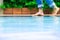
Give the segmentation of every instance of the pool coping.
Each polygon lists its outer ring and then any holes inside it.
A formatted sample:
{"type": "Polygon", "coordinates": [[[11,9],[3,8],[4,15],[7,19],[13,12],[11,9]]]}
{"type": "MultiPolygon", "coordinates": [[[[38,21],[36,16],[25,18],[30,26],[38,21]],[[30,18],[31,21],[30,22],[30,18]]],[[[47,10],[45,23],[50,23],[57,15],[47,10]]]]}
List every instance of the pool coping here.
{"type": "MultiPolygon", "coordinates": [[[[28,16],[33,16],[29,14],[27,15],[6,15],[0,14],[0,17],[15,17],[13,16],[18,17],[23,16],[27,17],[28,16]]],[[[52,16],[54,15],[48,14],[43,15],[46,16],[52,16]]],[[[60,16],[60,14],[59,14],[55,16],[60,16]]]]}

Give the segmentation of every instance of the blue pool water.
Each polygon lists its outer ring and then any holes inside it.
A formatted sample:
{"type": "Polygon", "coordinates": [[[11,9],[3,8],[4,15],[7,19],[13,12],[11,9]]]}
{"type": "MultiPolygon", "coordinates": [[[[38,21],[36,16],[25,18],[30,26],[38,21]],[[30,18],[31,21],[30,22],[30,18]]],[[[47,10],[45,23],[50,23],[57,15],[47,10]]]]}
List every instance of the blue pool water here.
{"type": "Polygon", "coordinates": [[[60,17],[56,16],[37,16],[33,17],[29,16],[31,17],[0,17],[0,40],[60,40],[60,17]]]}

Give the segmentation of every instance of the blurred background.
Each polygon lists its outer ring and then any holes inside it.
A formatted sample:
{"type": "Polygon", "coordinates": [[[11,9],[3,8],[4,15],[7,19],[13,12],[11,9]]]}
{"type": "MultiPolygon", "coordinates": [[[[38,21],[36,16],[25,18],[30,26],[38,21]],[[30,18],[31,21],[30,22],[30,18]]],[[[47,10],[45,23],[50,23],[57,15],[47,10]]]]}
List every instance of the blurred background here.
{"type": "MultiPolygon", "coordinates": [[[[36,8],[37,7],[36,0],[8,0],[10,1],[6,0],[3,0],[3,5],[2,3],[0,6],[0,8],[21,8],[25,7],[30,8],[36,8]]],[[[60,6],[60,0],[54,0],[54,1],[59,8],[60,6]]],[[[43,0],[44,6],[44,8],[48,8],[48,6],[45,1],[46,0],[43,0]],[[46,5],[47,5],[47,6],[46,7],[46,5]]],[[[0,0],[0,4],[1,2],[2,0],[0,0]]]]}
{"type": "MultiPolygon", "coordinates": [[[[19,14],[20,13],[21,14],[21,12],[19,12],[23,10],[26,10],[23,12],[22,12],[23,15],[24,13],[27,14],[25,13],[31,14],[35,13],[39,10],[37,10],[37,5],[36,0],[0,0],[0,14],[1,12],[2,14],[1,9],[4,9],[4,15],[5,13],[9,14],[7,13],[8,11],[10,15],[11,14],[13,10],[13,9],[5,9],[8,8],[16,8],[14,9],[15,11],[14,13],[13,11],[13,14],[19,14]],[[32,11],[30,10],[26,11],[27,9],[27,8],[30,9],[34,9],[32,11]],[[16,9],[17,8],[25,8],[23,9],[21,10],[22,9],[16,9]],[[20,11],[18,12],[16,12],[17,11],[19,10],[20,10],[20,11]],[[28,12],[29,11],[31,12],[28,12]],[[11,13],[10,14],[10,12],[11,12],[11,13]]],[[[50,7],[46,4],[45,0],[43,0],[44,8],[43,6],[44,11],[45,9],[49,9],[50,7]]],[[[59,7],[60,7],[60,0],[54,0],[55,4],[59,7]]],[[[47,11],[49,11],[47,13],[50,11],[46,10],[47,11]]],[[[44,12],[46,13],[45,10],[44,12]]]]}

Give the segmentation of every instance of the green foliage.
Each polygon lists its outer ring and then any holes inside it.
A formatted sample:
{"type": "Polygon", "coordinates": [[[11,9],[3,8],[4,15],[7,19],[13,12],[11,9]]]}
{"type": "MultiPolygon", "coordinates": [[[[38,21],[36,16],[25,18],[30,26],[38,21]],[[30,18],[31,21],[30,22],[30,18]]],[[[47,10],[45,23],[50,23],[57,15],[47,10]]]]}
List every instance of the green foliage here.
{"type": "Polygon", "coordinates": [[[1,3],[0,8],[5,9],[5,5],[3,3],[2,5],[1,3]]]}
{"type": "Polygon", "coordinates": [[[36,0],[11,0],[7,1],[9,0],[4,0],[5,9],[6,8],[21,8],[25,7],[30,8],[36,8],[37,7],[36,2],[36,0]]]}
{"type": "MultiPolygon", "coordinates": [[[[2,9],[7,8],[22,8],[26,7],[31,9],[32,8],[37,8],[36,0],[4,0],[4,2],[1,6],[0,4],[0,8],[4,8],[2,9]]],[[[60,6],[60,0],[54,0],[54,1],[59,8],[60,6]]],[[[46,4],[45,0],[44,1],[44,7],[43,8],[45,9],[50,7],[46,4]]]]}
{"type": "Polygon", "coordinates": [[[54,0],[55,4],[59,7],[60,7],[60,0],[54,0]]]}

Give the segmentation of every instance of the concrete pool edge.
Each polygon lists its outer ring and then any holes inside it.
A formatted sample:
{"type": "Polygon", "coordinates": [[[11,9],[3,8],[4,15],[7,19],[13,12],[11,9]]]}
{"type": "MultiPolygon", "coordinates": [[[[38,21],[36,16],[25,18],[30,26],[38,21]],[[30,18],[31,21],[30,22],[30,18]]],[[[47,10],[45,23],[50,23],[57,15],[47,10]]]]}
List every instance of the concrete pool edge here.
{"type": "MultiPolygon", "coordinates": [[[[0,14],[0,17],[15,17],[26,16],[24,17],[33,16],[29,14],[30,15],[6,15],[0,14]]],[[[43,16],[53,16],[50,14],[46,14],[43,16]]],[[[58,16],[60,16],[60,14],[55,15],[58,16]]]]}

